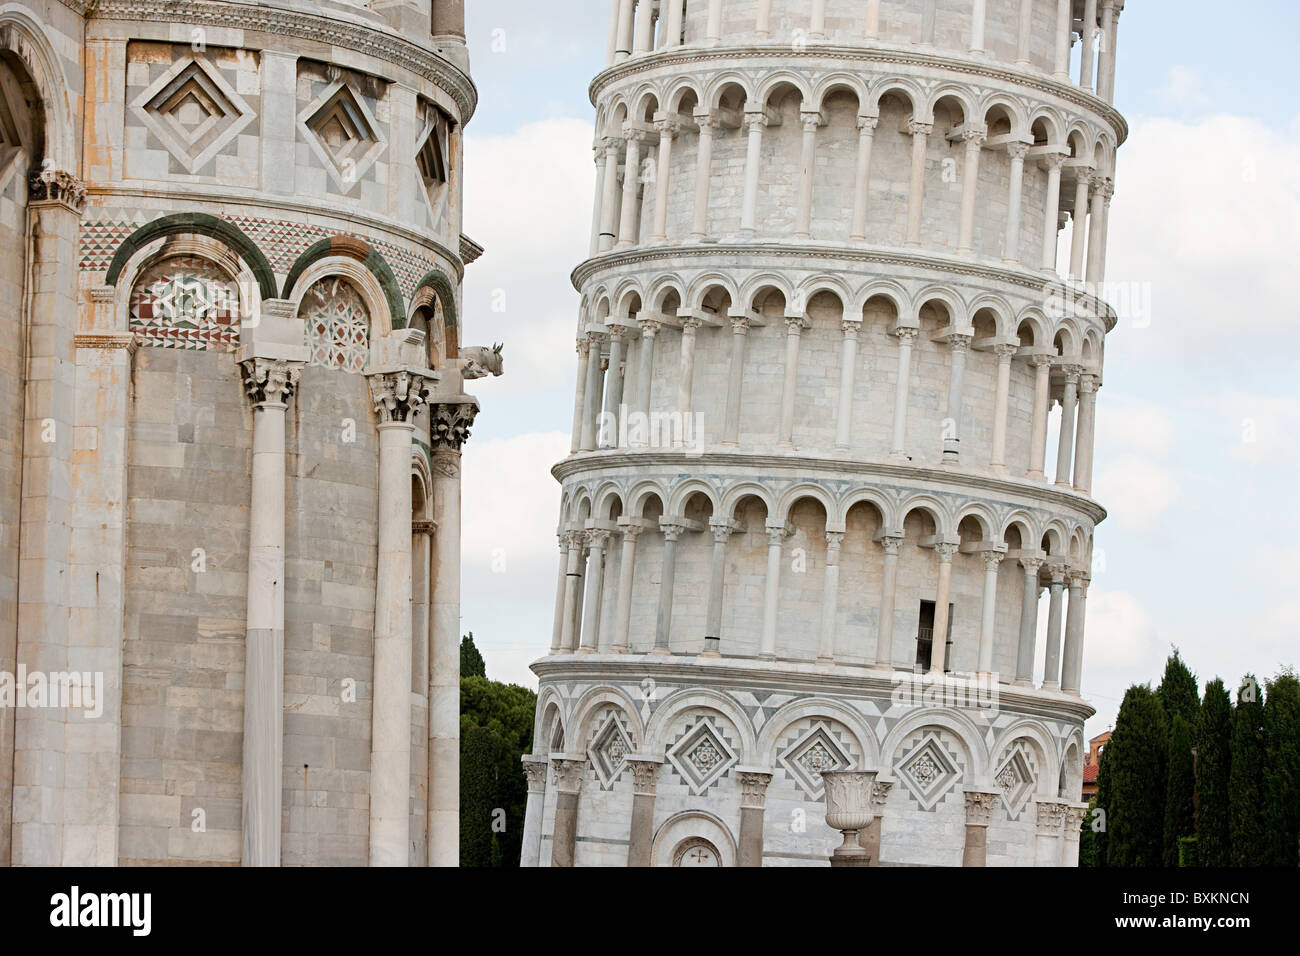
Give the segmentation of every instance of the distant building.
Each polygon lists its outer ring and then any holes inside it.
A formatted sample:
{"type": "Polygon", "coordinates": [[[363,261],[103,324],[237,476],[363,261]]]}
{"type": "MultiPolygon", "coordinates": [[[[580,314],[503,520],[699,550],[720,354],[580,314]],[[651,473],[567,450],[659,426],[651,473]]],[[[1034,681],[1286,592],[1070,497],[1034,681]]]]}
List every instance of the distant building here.
{"type": "Polygon", "coordinates": [[[1089,801],[1097,794],[1097,783],[1100,757],[1103,750],[1110,740],[1112,732],[1109,730],[1089,740],[1089,751],[1083,769],[1082,800],[1089,801]]]}

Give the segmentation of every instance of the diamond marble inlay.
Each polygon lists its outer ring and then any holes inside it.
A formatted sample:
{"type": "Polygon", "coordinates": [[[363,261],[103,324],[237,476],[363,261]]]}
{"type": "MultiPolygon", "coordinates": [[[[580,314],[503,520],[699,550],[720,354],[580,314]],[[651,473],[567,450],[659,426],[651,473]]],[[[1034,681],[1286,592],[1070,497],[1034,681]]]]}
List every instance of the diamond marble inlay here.
{"type": "Polygon", "coordinates": [[[720,779],[739,759],[710,718],[704,718],[687,731],[666,754],[668,761],[687,783],[692,793],[701,794],[720,779]]]}

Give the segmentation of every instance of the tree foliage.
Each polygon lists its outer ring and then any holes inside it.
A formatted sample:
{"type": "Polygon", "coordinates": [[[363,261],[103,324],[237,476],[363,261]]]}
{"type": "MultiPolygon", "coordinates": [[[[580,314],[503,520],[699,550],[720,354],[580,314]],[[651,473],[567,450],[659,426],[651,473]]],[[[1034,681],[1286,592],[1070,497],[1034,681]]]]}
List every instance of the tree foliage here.
{"type": "Polygon", "coordinates": [[[1157,691],[1161,703],[1165,713],[1167,729],[1172,733],[1174,715],[1181,715],[1189,729],[1196,727],[1199,708],[1197,681],[1195,676],[1182,660],[1179,650],[1175,648],[1167,660],[1163,677],[1157,691]]]}
{"type": "Polygon", "coordinates": [[[1229,828],[1231,843],[1230,866],[1260,866],[1267,857],[1264,821],[1261,811],[1263,800],[1264,736],[1263,732],[1264,712],[1261,687],[1252,675],[1247,675],[1239,689],[1236,707],[1233,713],[1229,783],[1229,828]]]}
{"type": "Polygon", "coordinates": [[[1271,866],[1292,867],[1297,866],[1297,847],[1300,843],[1300,681],[1293,672],[1285,671],[1268,683],[1263,723],[1265,757],[1263,775],[1264,802],[1266,807],[1267,852],[1263,862],[1271,866]]]}
{"type": "Polygon", "coordinates": [[[460,674],[462,678],[470,676],[486,677],[486,667],[484,659],[474,643],[472,632],[462,637],[460,648],[460,674]]]}
{"type": "Polygon", "coordinates": [[[1200,865],[1208,867],[1222,867],[1230,864],[1229,803],[1230,742],[1232,729],[1232,706],[1229,694],[1222,680],[1217,678],[1207,683],[1196,729],[1197,855],[1200,865]]]}
{"type": "Polygon", "coordinates": [[[1194,800],[1195,796],[1195,782],[1190,728],[1181,713],[1175,712],[1172,718],[1172,730],[1169,737],[1165,802],[1163,866],[1180,867],[1180,842],[1186,837],[1193,836],[1195,829],[1194,800]]]}
{"type": "Polygon", "coordinates": [[[1145,684],[1129,687],[1121,705],[1112,737],[1104,752],[1104,766],[1108,772],[1108,803],[1102,805],[1107,814],[1106,862],[1108,866],[1160,866],[1162,861],[1168,739],[1164,713],[1158,695],[1145,684]]]}

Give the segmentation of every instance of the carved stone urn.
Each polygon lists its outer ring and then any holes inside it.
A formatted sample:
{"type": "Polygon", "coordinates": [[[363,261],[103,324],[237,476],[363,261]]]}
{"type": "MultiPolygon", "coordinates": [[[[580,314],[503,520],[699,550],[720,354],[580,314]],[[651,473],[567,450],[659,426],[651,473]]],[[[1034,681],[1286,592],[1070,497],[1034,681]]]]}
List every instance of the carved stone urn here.
{"type": "Polygon", "coordinates": [[[829,826],[842,832],[844,839],[842,845],[836,848],[831,856],[831,866],[867,866],[869,859],[867,852],[859,845],[858,833],[870,825],[874,817],[873,790],[877,771],[828,771],[821,774],[825,786],[826,820],[829,826]]]}

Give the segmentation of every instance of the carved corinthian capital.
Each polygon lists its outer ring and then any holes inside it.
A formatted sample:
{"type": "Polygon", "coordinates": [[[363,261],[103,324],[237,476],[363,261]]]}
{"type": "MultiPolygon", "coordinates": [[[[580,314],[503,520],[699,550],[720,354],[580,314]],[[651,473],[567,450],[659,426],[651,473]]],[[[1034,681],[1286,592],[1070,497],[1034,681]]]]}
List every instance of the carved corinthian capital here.
{"type": "Polygon", "coordinates": [[[767,772],[753,771],[740,771],[738,775],[742,793],[741,804],[743,808],[764,809],[766,791],[772,779],[772,774],[767,772]]]}
{"type": "Polygon", "coordinates": [[[377,372],[368,376],[373,402],[381,423],[408,422],[427,400],[433,384],[420,374],[408,371],[377,372]]]}
{"type": "Polygon", "coordinates": [[[1000,795],[998,792],[978,791],[965,791],[966,825],[971,826],[989,826],[992,812],[1000,795]]]}
{"type": "Polygon", "coordinates": [[[244,385],[252,402],[256,405],[265,403],[278,404],[287,403],[296,388],[300,377],[302,364],[275,359],[254,357],[241,362],[240,367],[244,385]]]}
{"type": "Polygon", "coordinates": [[[636,758],[628,758],[628,765],[632,768],[634,779],[634,793],[652,796],[656,794],[657,780],[662,765],[662,761],[636,758]]]}
{"type": "Polygon", "coordinates": [[[43,202],[61,203],[80,215],[84,207],[87,196],[87,187],[78,177],[64,170],[52,169],[41,169],[32,173],[29,179],[29,200],[34,203],[43,202]]]}
{"type": "Polygon", "coordinates": [[[435,449],[449,449],[459,451],[470,436],[470,432],[480,407],[475,400],[465,402],[436,403],[431,405],[430,434],[431,445],[435,449]]]}

